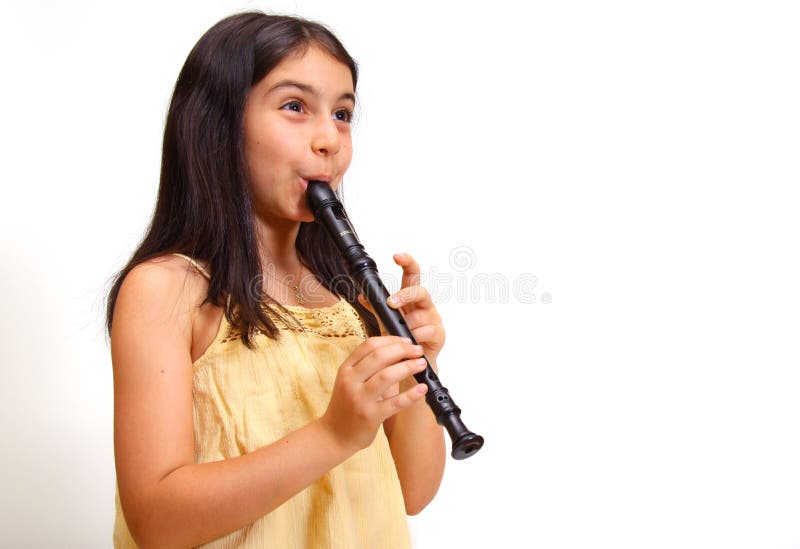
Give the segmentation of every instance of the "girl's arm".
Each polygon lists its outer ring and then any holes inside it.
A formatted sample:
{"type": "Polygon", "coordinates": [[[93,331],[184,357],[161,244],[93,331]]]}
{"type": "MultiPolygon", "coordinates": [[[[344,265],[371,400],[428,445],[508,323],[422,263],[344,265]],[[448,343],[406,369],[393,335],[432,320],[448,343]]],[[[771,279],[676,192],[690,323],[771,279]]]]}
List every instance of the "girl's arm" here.
{"type": "Polygon", "coordinates": [[[193,321],[207,290],[207,283],[198,275],[186,273],[185,263],[175,258],[139,265],[126,277],[116,302],[111,339],[114,374],[115,411],[114,426],[117,479],[123,511],[132,536],[141,547],[182,547],[199,545],[241,528],[268,513],[359,450],[362,445],[370,443],[381,422],[393,412],[405,408],[422,398],[416,391],[388,401],[372,402],[387,387],[364,381],[385,367],[385,375],[373,376],[394,384],[409,374],[411,361],[401,361],[410,356],[411,344],[399,344],[399,338],[371,338],[380,340],[357,348],[340,370],[350,365],[348,377],[337,375],[337,384],[328,412],[321,418],[270,445],[238,458],[194,465],[191,346],[193,321]],[[328,417],[332,408],[340,418],[356,414],[362,423],[347,426],[328,417]],[[356,403],[338,395],[349,393],[360,395],[356,403]]]}
{"type": "MultiPolygon", "coordinates": [[[[427,403],[424,400],[386,420],[384,426],[390,446],[401,485],[407,514],[415,515],[422,511],[432,500],[438,491],[443,475],[446,458],[446,452],[443,427],[437,424],[433,413],[427,403]]],[[[417,383],[412,376],[399,383],[399,391],[403,392],[417,383]]],[[[438,372],[435,362],[431,361],[432,368],[438,372]]]]}
{"type": "MultiPolygon", "coordinates": [[[[436,423],[433,413],[425,402],[422,401],[384,421],[384,430],[389,441],[404,496],[406,511],[409,515],[418,514],[435,497],[442,479],[446,457],[443,428],[436,423]]],[[[403,270],[401,290],[395,293],[389,301],[390,306],[401,309],[409,328],[417,341],[422,347],[433,369],[438,373],[436,359],[445,342],[445,333],[440,316],[427,290],[420,285],[420,267],[410,254],[395,254],[393,259],[403,270]]],[[[388,392],[387,396],[405,391],[417,382],[409,376],[388,392]]],[[[365,298],[361,295],[360,301],[371,309],[365,298]]]]}

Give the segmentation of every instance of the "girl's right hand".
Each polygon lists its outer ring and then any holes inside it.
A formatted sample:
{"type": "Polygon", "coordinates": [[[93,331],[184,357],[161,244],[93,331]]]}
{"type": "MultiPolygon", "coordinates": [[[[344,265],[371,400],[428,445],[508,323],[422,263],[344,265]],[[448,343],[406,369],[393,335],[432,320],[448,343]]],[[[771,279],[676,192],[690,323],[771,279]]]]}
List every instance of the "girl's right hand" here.
{"type": "Polygon", "coordinates": [[[400,411],[406,409],[422,399],[427,391],[427,385],[418,384],[404,392],[384,399],[388,390],[410,375],[423,371],[426,365],[421,347],[413,345],[409,339],[395,336],[380,336],[369,338],[356,348],[339,368],[328,407],[320,421],[343,447],[354,453],[371,445],[383,421],[400,411]]]}

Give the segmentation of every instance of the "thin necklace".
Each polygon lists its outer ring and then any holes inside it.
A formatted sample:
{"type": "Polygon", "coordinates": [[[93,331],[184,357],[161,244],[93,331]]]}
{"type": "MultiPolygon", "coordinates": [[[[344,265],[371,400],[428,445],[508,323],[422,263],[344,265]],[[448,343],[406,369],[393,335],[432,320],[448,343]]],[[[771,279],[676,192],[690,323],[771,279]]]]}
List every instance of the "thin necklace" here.
{"type": "MultiPolygon", "coordinates": [[[[270,276],[274,279],[282,284],[288,288],[292,289],[294,292],[294,296],[297,302],[301,305],[305,305],[305,299],[298,285],[291,285],[282,280],[278,279],[268,267],[267,271],[270,276]]],[[[302,274],[302,263],[300,271],[302,274]]],[[[300,278],[298,275],[297,279],[299,282],[300,278]]]]}

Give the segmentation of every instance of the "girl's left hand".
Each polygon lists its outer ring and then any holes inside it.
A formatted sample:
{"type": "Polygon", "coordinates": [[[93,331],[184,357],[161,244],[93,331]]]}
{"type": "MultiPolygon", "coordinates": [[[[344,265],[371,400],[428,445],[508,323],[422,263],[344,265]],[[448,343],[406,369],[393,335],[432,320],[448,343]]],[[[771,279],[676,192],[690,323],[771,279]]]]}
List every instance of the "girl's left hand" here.
{"type": "MultiPolygon", "coordinates": [[[[390,296],[387,301],[389,306],[402,312],[407,325],[418,344],[422,346],[425,354],[434,369],[437,357],[445,342],[445,332],[441,319],[428,291],[423,287],[419,285],[420,277],[420,267],[410,254],[395,254],[393,258],[396,264],[403,268],[401,290],[390,296]]],[[[364,296],[360,294],[359,301],[372,311],[371,307],[364,296]]]]}

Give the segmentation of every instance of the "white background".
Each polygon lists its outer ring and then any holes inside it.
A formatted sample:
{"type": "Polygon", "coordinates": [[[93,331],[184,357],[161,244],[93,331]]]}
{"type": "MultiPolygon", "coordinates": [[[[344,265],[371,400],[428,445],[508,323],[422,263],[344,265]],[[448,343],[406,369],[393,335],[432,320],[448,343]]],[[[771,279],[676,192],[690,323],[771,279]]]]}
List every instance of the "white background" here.
{"type": "Polygon", "coordinates": [[[800,278],[798,201],[800,126],[800,9],[795,2],[757,1],[583,2],[311,2],[119,2],[53,1],[3,3],[0,48],[3,75],[0,93],[2,259],[0,273],[3,292],[0,485],[0,547],[109,547],[113,518],[112,376],[103,326],[103,300],[111,275],[125,263],[146,227],[156,195],[163,121],[172,87],[186,55],[203,32],[220,18],[248,7],[301,15],[329,24],[360,63],[360,111],[355,130],[356,155],[345,185],[345,202],[366,247],[389,279],[398,277],[390,254],[406,250],[417,257],[424,272],[452,278],[436,287],[449,341],[439,360],[442,377],[463,410],[463,420],[488,441],[481,453],[463,463],[450,460],[438,498],[411,523],[416,547],[800,548],[800,278]]]}

